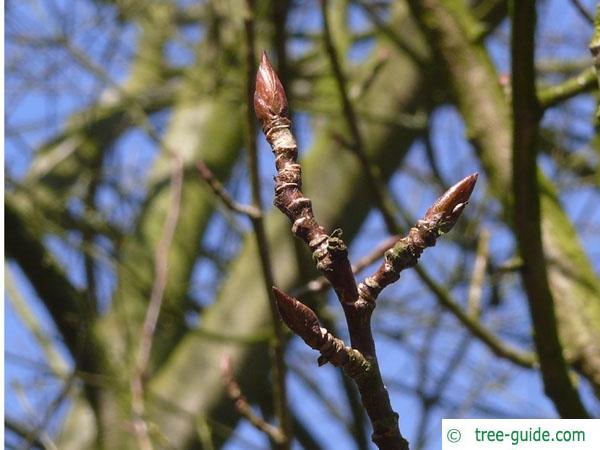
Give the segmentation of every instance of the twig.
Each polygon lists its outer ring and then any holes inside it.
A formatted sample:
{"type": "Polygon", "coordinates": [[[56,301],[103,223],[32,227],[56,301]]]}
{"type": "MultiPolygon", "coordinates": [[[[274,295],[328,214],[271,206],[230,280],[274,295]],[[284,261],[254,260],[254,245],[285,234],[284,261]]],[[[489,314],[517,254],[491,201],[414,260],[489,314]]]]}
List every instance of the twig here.
{"type": "Polygon", "coordinates": [[[550,75],[573,76],[575,73],[580,72],[590,65],[590,58],[585,56],[581,57],[568,59],[560,58],[548,58],[544,59],[540,58],[536,62],[536,71],[538,75],[545,76],[550,75]]]}
{"type": "Polygon", "coordinates": [[[246,106],[246,134],[245,139],[248,152],[248,168],[250,175],[253,206],[259,213],[256,217],[252,217],[252,224],[259,253],[264,285],[270,308],[274,336],[269,343],[272,354],[273,394],[274,409],[284,440],[279,443],[282,450],[289,450],[292,437],[292,430],[287,401],[286,374],[284,347],[284,332],[278,317],[276,302],[271,289],[274,283],[269,246],[263,220],[260,181],[256,137],[256,124],[252,106],[254,94],[254,71],[256,66],[255,53],[254,22],[254,0],[246,0],[246,15],[244,20],[246,43],[246,93],[247,97],[246,106]]]}
{"type": "Polygon", "coordinates": [[[395,221],[389,205],[390,201],[379,175],[367,159],[363,138],[359,126],[357,117],[347,91],[347,82],[338,58],[337,52],[332,39],[329,24],[328,8],[329,4],[328,0],[321,0],[321,10],[323,18],[323,35],[325,46],[336,83],[339,96],[341,100],[343,113],[352,139],[352,144],[350,147],[354,152],[363,168],[367,183],[384,221],[389,228],[393,227],[395,221]]]}
{"type": "MultiPolygon", "coordinates": [[[[36,428],[35,434],[39,435],[42,440],[45,444],[44,447],[48,450],[57,450],[58,448],[54,443],[46,430],[49,428],[51,420],[55,417],[60,407],[71,397],[72,391],[76,385],[76,373],[72,373],[65,381],[65,382],[56,396],[48,406],[36,428]]],[[[30,450],[30,444],[26,445],[22,450],[30,450]]],[[[39,410],[35,412],[39,414],[39,410]]]]}
{"type": "Polygon", "coordinates": [[[358,385],[364,383],[372,366],[370,362],[358,351],[345,345],[343,341],[332,334],[321,326],[314,311],[296,299],[273,287],[273,291],[275,295],[279,312],[283,320],[292,331],[304,340],[307,345],[321,353],[317,363],[320,367],[328,362],[335,366],[343,368],[346,374],[355,380],[358,385]]]}
{"type": "Polygon", "coordinates": [[[369,441],[369,437],[366,431],[365,422],[366,415],[363,407],[361,403],[358,391],[352,380],[342,374],[340,374],[342,385],[350,410],[352,417],[352,424],[349,424],[351,433],[355,443],[357,450],[369,450],[370,445],[369,441]]]}
{"type": "Polygon", "coordinates": [[[385,253],[383,262],[375,274],[367,278],[358,286],[362,298],[369,302],[374,302],[379,294],[385,287],[399,279],[401,271],[415,265],[424,249],[435,245],[437,238],[450,230],[456,222],[464,209],[472,192],[477,179],[477,173],[464,178],[453,186],[429,208],[423,219],[417,221],[416,225],[410,229],[408,235],[399,241],[385,253]]]}
{"type": "Polygon", "coordinates": [[[6,431],[9,431],[22,438],[25,442],[29,443],[31,449],[45,450],[47,447],[44,441],[44,437],[40,437],[36,431],[36,430],[31,429],[26,425],[22,423],[17,420],[10,417],[5,417],[4,426],[5,424],[6,431]]]}
{"type": "MultiPolygon", "coordinates": [[[[346,422],[345,418],[341,419],[347,426],[353,437],[357,450],[367,450],[370,448],[369,437],[365,428],[365,422],[366,414],[360,398],[359,393],[353,380],[344,375],[343,372],[339,374],[343,390],[351,412],[352,418],[352,424],[346,422]]],[[[336,336],[336,327],[334,319],[324,311],[321,304],[317,305],[321,321],[322,326],[336,336]]],[[[339,409],[327,402],[326,405],[327,409],[331,411],[334,416],[339,416],[339,409]]],[[[306,374],[303,375],[298,366],[294,366],[294,371],[300,375],[303,381],[306,374]]],[[[315,391],[317,395],[323,397],[318,391],[323,389],[319,387],[315,391]]],[[[326,286],[330,285],[324,277],[326,286]]],[[[309,383],[308,378],[305,382],[309,383]]]]}
{"type": "MultiPolygon", "coordinates": [[[[462,21],[474,22],[474,18],[464,2],[453,2],[445,0],[410,0],[408,3],[437,57],[435,62],[442,66],[448,75],[448,86],[453,92],[453,97],[470,133],[469,137],[480,158],[481,163],[487,174],[491,191],[498,197],[504,209],[504,218],[513,217],[511,153],[512,143],[511,133],[513,120],[508,102],[502,92],[496,71],[488,53],[481,42],[472,42],[463,28],[462,21]]],[[[566,338],[564,344],[574,358],[582,362],[580,367],[585,376],[596,385],[599,348],[593,330],[581,328],[580,323],[593,315],[584,299],[585,295],[595,295],[593,288],[584,295],[580,289],[595,284],[594,276],[587,277],[589,263],[568,218],[559,204],[553,185],[541,171],[537,171],[537,175],[544,188],[538,192],[543,198],[543,226],[553,228],[556,232],[543,234],[544,244],[555,260],[560,264],[546,264],[557,301],[556,306],[561,316],[561,331],[566,338]],[[581,273],[580,277],[573,278],[570,273],[581,273]],[[572,244],[567,249],[563,244],[568,241],[572,244]]]]}
{"type": "Polygon", "coordinates": [[[291,124],[285,92],[267,57],[264,53],[257,75],[254,103],[256,114],[262,126],[264,133],[274,152],[277,171],[275,193],[275,204],[292,222],[292,232],[306,243],[313,254],[318,268],[331,283],[343,307],[351,337],[352,349],[369,361],[368,382],[358,384],[361,398],[374,429],[372,439],[380,449],[406,449],[409,445],[401,435],[398,426],[398,416],[392,409],[387,391],[383,383],[377,362],[370,323],[372,308],[363,308],[348,258],[346,245],[341,238],[341,230],[334,231],[330,237],[314,217],[310,199],[306,198],[300,189],[301,183],[301,174],[300,165],[296,162],[297,148],[295,140],[290,130],[291,124]]]}
{"type": "Polygon", "coordinates": [[[428,438],[426,434],[427,430],[427,426],[430,421],[431,414],[433,407],[440,403],[443,395],[444,390],[451,380],[457,370],[468,353],[469,345],[472,342],[469,334],[465,333],[460,341],[456,346],[453,353],[448,359],[447,364],[431,393],[425,391],[422,396],[423,402],[423,409],[422,424],[419,430],[417,442],[416,450],[424,448],[428,438]]]}
{"type": "Polygon", "coordinates": [[[317,440],[312,431],[307,428],[307,427],[292,410],[292,420],[294,431],[295,437],[300,444],[304,450],[324,450],[324,447],[317,440]]]}
{"type": "Polygon", "coordinates": [[[437,163],[437,160],[435,156],[435,150],[431,134],[432,125],[431,122],[431,116],[429,119],[429,125],[425,131],[423,137],[423,141],[425,149],[425,154],[431,170],[432,174],[439,184],[445,188],[448,186],[444,181],[437,163]]]}
{"type": "MultiPolygon", "coordinates": [[[[72,41],[65,37],[63,38],[58,38],[57,43],[62,43],[67,51],[73,58],[75,62],[90,72],[97,78],[116,90],[121,97],[133,108],[132,114],[132,118],[138,118],[140,126],[148,135],[153,141],[160,145],[164,146],[160,133],[150,120],[139,98],[131,94],[121,85],[112,79],[107,72],[88,57],[85,52],[74,45],[72,41]]],[[[174,151],[167,149],[171,154],[174,151]]]]}
{"type": "MultiPolygon", "coordinates": [[[[27,275],[32,285],[51,315],[76,365],[76,369],[93,374],[103,374],[108,359],[103,347],[88,325],[92,321],[87,316],[90,312],[82,292],[76,289],[70,281],[59,264],[40,241],[24,215],[19,210],[14,200],[9,197],[5,199],[5,238],[7,255],[15,260],[27,275]],[[71,317],[77,317],[82,320],[72,321],[71,317]]],[[[86,383],[85,388],[90,404],[94,405],[95,387],[86,383]]]]}
{"type": "Polygon", "coordinates": [[[301,169],[297,161],[297,146],[290,129],[291,124],[285,92],[270,63],[264,53],[257,76],[254,102],[256,114],[261,124],[266,137],[274,152],[277,171],[274,203],[293,223],[292,232],[306,243],[312,252],[317,264],[317,268],[321,270],[333,286],[343,303],[351,304],[358,294],[347,255],[347,248],[340,235],[342,231],[336,230],[330,237],[318,223],[313,214],[311,201],[303,195],[301,189],[301,169]]]}
{"type": "Polygon", "coordinates": [[[366,14],[375,27],[385,36],[402,52],[406,53],[418,67],[425,68],[427,65],[427,55],[424,55],[416,49],[401,35],[397,33],[395,29],[383,21],[376,10],[376,8],[367,1],[361,0],[353,0],[353,2],[361,8],[366,14]]]}
{"type": "MultiPolygon", "coordinates": [[[[531,369],[537,366],[535,355],[508,346],[490,332],[476,317],[472,317],[462,310],[458,303],[433,279],[423,267],[416,266],[415,270],[418,276],[437,298],[440,303],[452,314],[476,337],[492,351],[495,355],[508,360],[522,367],[531,369]]],[[[358,274],[367,266],[379,259],[388,250],[402,239],[398,236],[392,236],[382,243],[371,253],[360,260],[352,268],[354,274],[358,274]]],[[[295,291],[294,295],[301,297],[310,293],[318,293],[329,287],[329,283],[324,276],[311,281],[299,290],[295,291]]]]}
{"type": "MultiPolygon", "coordinates": [[[[351,430],[351,425],[344,406],[335,401],[336,399],[332,395],[329,383],[323,383],[313,369],[313,367],[306,367],[306,360],[303,358],[298,361],[294,358],[296,362],[290,364],[290,368],[298,379],[306,388],[313,395],[318,398],[324,408],[334,421],[338,422],[350,432],[351,430]]],[[[344,374],[342,369],[341,378],[350,383],[354,389],[355,387],[353,380],[344,374]]],[[[358,403],[361,410],[364,410],[359,399],[358,403]]]]}
{"type": "Polygon", "coordinates": [[[171,192],[170,207],[166,216],[162,235],[155,251],[155,281],[153,285],[145,318],[142,329],[130,386],[132,397],[133,427],[138,444],[142,450],[151,450],[153,447],[145,420],[144,379],[147,369],[153,342],[154,333],[162,305],[168,274],[169,251],[179,218],[183,178],[183,160],[177,155],[172,153],[171,192]]]}
{"type": "Polygon", "coordinates": [[[429,395],[427,389],[430,379],[429,367],[428,362],[434,343],[436,334],[438,334],[440,330],[439,324],[442,317],[442,309],[438,307],[433,313],[431,319],[427,325],[421,347],[418,352],[418,356],[419,362],[417,370],[417,379],[419,383],[417,390],[421,405],[421,412],[417,427],[415,443],[412,447],[416,450],[422,449],[425,439],[425,434],[431,411],[437,400],[434,396],[429,395]]]}
{"type": "MultiPolygon", "coordinates": [[[[589,49],[593,57],[594,61],[594,65],[599,86],[600,86],[600,3],[598,3],[596,9],[596,15],[594,21],[594,29],[591,40],[589,45],[589,49]]],[[[596,115],[596,126],[599,127],[600,125],[600,103],[597,108],[596,115]]]]}
{"type": "Polygon", "coordinates": [[[51,339],[43,329],[37,317],[30,309],[25,299],[17,287],[13,276],[13,272],[8,265],[5,268],[4,278],[5,284],[6,298],[11,304],[19,316],[25,327],[29,329],[45,355],[50,370],[54,375],[59,376],[67,371],[68,367],[67,363],[57,349],[51,339]]]}
{"type": "MultiPolygon", "coordinates": [[[[415,271],[417,275],[433,294],[441,305],[445,308],[475,337],[488,347],[492,353],[515,364],[528,369],[533,369],[539,367],[535,354],[529,352],[525,352],[507,345],[494,335],[479,321],[477,317],[473,317],[466,313],[451,295],[430,276],[424,267],[417,265],[415,271]]],[[[370,255],[363,260],[372,262],[371,258],[377,254],[382,245],[370,255]]],[[[513,262],[509,270],[514,270],[513,265],[517,268],[521,266],[520,260],[513,262]]],[[[391,244],[395,244],[400,239],[396,237],[391,237],[390,240],[397,239],[391,244]]],[[[410,219],[405,217],[405,221],[409,223],[410,219]]]]}
{"type": "Polygon", "coordinates": [[[489,237],[489,233],[483,229],[480,235],[476,253],[476,257],[471,278],[471,283],[469,288],[467,313],[472,317],[477,317],[479,314],[481,306],[481,299],[487,266],[489,237]]]}
{"type": "Polygon", "coordinates": [[[383,48],[377,51],[376,57],[373,61],[369,62],[367,67],[365,68],[366,72],[362,78],[349,92],[349,94],[354,101],[359,104],[361,99],[362,100],[376,80],[390,58],[390,50],[383,48]]]}
{"type": "Polygon", "coordinates": [[[593,25],[594,23],[594,19],[592,15],[582,4],[580,0],[570,0],[570,1],[582,18],[588,22],[593,25]]]}
{"type": "Polygon", "coordinates": [[[234,212],[245,215],[251,218],[256,218],[260,215],[260,211],[252,205],[248,205],[242,204],[234,200],[219,180],[218,180],[210,169],[203,161],[199,160],[196,164],[197,169],[200,176],[208,185],[216,196],[222,201],[224,205],[234,212]]]}
{"type": "Polygon", "coordinates": [[[538,96],[540,107],[546,109],[557,105],[564,101],[576,96],[576,95],[598,89],[598,81],[594,67],[588,67],[576,75],[554,86],[543,87],[538,90],[538,96]]]}
{"type": "Polygon", "coordinates": [[[56,412],[66,399],[75,383],[75,374],[71,374],[67,379],[56,396],[52,400],[49,404],[45,412],[40,417],[40,411],[32,406],[29,400],[22,384],[18,381],[13,381],[13,388],[26,414],[30,417],[31,423],[35,423],[28,440],[20,447],[24,450],[30,450],[36,440],[40,440],[44,444],[44,448],[48,450],[57,450],[56,446],[49,435],[47,429],[50,420],[55,416],[56,412]]]}
{"type": "Polygon", "coordinates": [[[440,303],[452,313],[472,334],[479,339],[496,355],[511,361],[519,366],[527,368],[532,368],[536,367],[537,361],[533,354],[523,352],[508,346],[501,341],[496,337],[477,319],[467,314],[433,278],[419,266],[415,266],[415,270],[418,274],[420,278],[425,284],[434,294],[440,303]]]}
{"type": "Polygon", "coordinates": [[[274,30],[273,41],[273,45],[277,59],[277,67],[282,83],[287,86],[289,71],[289,66],[286,46],[287,40],[287,27],[286,27],[290,4],[290,0],[278,0],[273,3],[272,11],[273,13],[272,19],[274,30]]]}
{"type": "MultiPolygon", "coordinates": [[[[98,307],[97,289],[96,268],[95,260],[93,252],[88,249],[92,248],[97,234],[91,229],[82,230],[82,241],[81,246],[84,259],[84,265],[86,280],[86,285],[87,303],[90,310],[90,315],[97,313],[98,307]]],[[[92,214],[95,209],[95,200],[100,180],[99,174],[94,174],[91,178],[86,188],[84,198],[85,209],[84,214],[86,216],[92,214]]]]}
{"type": "Polygon", "coordinates": [[[513,4],[513,25],[511,42],[512,60],[512,79],[513,139],[512,170],[514,201],[515,230],[519,250],[524,262],[522,274],[534,328],[534,340],[538,355],[546,393],[553,402],[562,418],[585,418],[589,416],[570,377],[559,338],[553,295],[549,287],[541,230],[541,219],[536,148],[539,122],[541,115],[535,88],[534,47],[536,20],[536,11],[535,0],[522,0],[513,4]]]}
{"type": "Polygon", "coordinates": [[[414,264],[424,248],[434,245],[438,236],[450,230],[462,212],[474,186],[477,176],[472,174],[448,190],[427,212],[424,219],[418,222],[408,235],[387,251],[385,261],[374,275],[357,286],[347,255],[347,246],[341,238],[342,230],[336,230],[329,236],[315,218],[310,200],[301,191],[301,169],[297,161],[297,146],[290,129],[291,123],[285,92],[267,57],[264,53],[257,77],[254,101],[256,113],[266,137],[274,152],[277,171],[274,204],[292,221],[292,232],[307,244],[312,253],[317,265],[334,289],[343,308],[350,336],[352,347],[347,347],[339,340],[321,328],[313,312],[295,299],[274,288],[280,313],[288,326],[305,340],[307,344],[321,352],[321,364],[331,360],[337,365],[343,366],[357,384],[363,404],[374,428],[372,440],[381,449],[408,449],[408,444],[399,431],[397,414],[393,411],[378,365],[370,321],[377,295],[385,286],[398,279],[400,271],[414,264]]]}
{"type": "Polygon", "coordinates": [[[228,396],[234,401],[235,407],[239,414],[246,419],[258,430],[264,433],[275,443],[280,444],[284,444],[287,440],[286,436],[282,433],[281,429],[268,423],[261,417],[255,413],[245,396],[242,394],[241,389],[234,377],[231,359],[228,355],[224,355],[221,361],[221,371],[223,380],[228,396]]]}
{"type": "MultiPolygon", "coordinates": [[[[354,275],[361,273],[364,269],[378,260],[383,256],[385,252],[395,245],[401,238],[401,236],[395,235],[386,239],[381,243],[370,253],[366,255],[352,265],[352,271],[354,275]]],[[[299,289],[293,292],[293,295],[300,297],[310,294],[314,294],[322,292],[330,286],[330,285],[326,277],[319,277],[310,281],[299,289]]]]}

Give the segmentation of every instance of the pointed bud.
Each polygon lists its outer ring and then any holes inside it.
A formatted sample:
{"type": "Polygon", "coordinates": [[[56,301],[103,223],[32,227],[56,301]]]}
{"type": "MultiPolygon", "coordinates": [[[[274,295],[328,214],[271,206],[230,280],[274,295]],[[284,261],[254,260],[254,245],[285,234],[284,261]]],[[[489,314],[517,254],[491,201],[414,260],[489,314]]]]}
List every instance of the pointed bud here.
{"type": "Polygon", "coordinates": [[[306,342],[312,348],[318,349],[322,341],[322,337],[320,325],[316,314],[308,307],[296,299],[286,294],[274,286],[272,289],[274,294],[279,312],[282,319],[289,328],[306,342]]]}
{"type": "Polygon", "coordinates": [[[456,222],[468,202],[473,190],[478,177],[477,172],[466,177],[447,190],[428,210],[425,215],[425,220],[430,219],[434,216],[441,215],[441,221],[443,224],[439,231],[445,232],[449,231],[456,222]]]}
{"type": "Polygon", "coordinates": [[[254,99],[254,105],[255,113],[264,130],[275,120],[279,118],[284,118],[289,119],[288,105],[286,95],[283,87],[268,58],[265,52],[263,52],[261,62],[257,72],[254,99]]]}

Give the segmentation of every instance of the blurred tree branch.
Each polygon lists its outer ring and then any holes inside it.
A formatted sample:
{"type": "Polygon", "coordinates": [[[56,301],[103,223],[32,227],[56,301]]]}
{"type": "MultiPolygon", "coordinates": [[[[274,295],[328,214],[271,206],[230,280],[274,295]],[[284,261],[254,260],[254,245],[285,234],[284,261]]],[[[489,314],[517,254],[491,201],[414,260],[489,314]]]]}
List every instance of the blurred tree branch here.
{"type": "MultiPolygon", "coordinates": [[[[229,440],[249,449],[254,443],[235,428],[240,418],[224,390],[218,368],[221,353],[229,353],[249,407],[260,407],[265,423],[277,423],[269,366],[272,314],[265,300],[265,278],[257,275],[257,262],[266,260],[247,225],[218,206],[219,199],[254,218],[261,203],[257,192],[270,186],[256,168],[261,155],[253,151],[249,170],[241,163],[244,129],[253,130],[243,105],[250,89],[250,35],[244,33],[245,10],[232,1],[187,5],[156,0],[88,0],[71,9],[45,0],[35,0],[48,23],[23,16],[30,4],[11,2],[8,35],[10,57],[8,95],[18,100],[7,120],[12,157],[7,159],[7,252],[20,266],[42,301],[62,305],[50,315],[66,344],[65,328],[73,345],[89,349],[92,368],[72,367],[58,378],[72,378],[86,387],[69,393],[69,410],[53,438],[59,448],[137,448],[131,420],[131,379],[136,367],[134,355],[157,281],[155,250],[173,203],[170,180],[174,155],[182,161],[180,219],[162,263],[168,270],[153,336],[146,369],[140,378],[148,437],[154,447],[214,449],[229,440]],[[33,120],[22,119],[26,95],[51,107],[33,120]],[[199,160],[203,166],[211,187],[198,182],[194,166],[199,160]],[[38,147],[35,135],[49,130],[56,135],[38,147]],[[59,109],[65,103],[85,106],[69,115],[59,109]],[[251,176],[254,194],[251,208],[248,199],[247,176],[251,176]],[[66,256],[48,237],[70,247],[66,256]],[[21,178],[23,161],[30,167],[21,178]],[[99,358],[88,339],[100,348],[99,358]]],[[[501,263],[514,256],[515,219],[512,193],[511,131],[510,77],[502,75],[503,89],[489,55],[506,46],[505,27],[495,31],[508,12],[507,0],[474,1],[428,0],[412,4],[441,6],[411,18],[406,2],[324,1],[325,24],[319,28],[318,12],[300,2],[256,0],[252,22],[257,46],[272,48],[295,110],[299,144],[311,142],[311,150],[301,156],[306,196],[313,199],[315,211],[326,229],[344,228],[347,243],[362,229],[353,251],[368,255],[353,266],[353,274],[382,257],[383,252],[397,243],[409,219],[454,172],[484,168],[488,192],[474,198],[472,212],[436,253],[383,299],[374,331],[403,356],[381,362],[387,372],[413,362],[422,381],[391,376],[389,386],[407,402],[417,401],[423,408],[414,441],[429,447],[433,417],[470,411],[495,416],[519,415],[501,395],[511,391],[509,380],[535,378],[540,358],[532,351],[528,317],[519,310],[523,291],[513,269],[527,270],[527,261],[506,272],[501,263]],[[474,232],[481,227],[491,230],[487,278],[477,262],[474,232]],[[448,104],[458,106],[480,159],[464,155],[461,122],[448,117],[448,104]],[[484,314],[466,301],[469,285],[484,314]],[[460,346],[454,351],[439,351],[443,340],[460,346]],[[420,144],[426,132],[429,138],[427,155],[420,144]],[[408,154],[409,159],[400,175],[396,170],[408,154]],[[503,404],[490,407],[490,394],[503,404]],[[498,389],[489,394],[478,392],[483,387],[498,389]],[[487,376],[490,364],[499,374],[487,376]],[[383,241],[383,249],[368,249],[383,241]]],[[[593,269],[598,254],[588,240],[594,238],[596,145],[588,141],[587,104],[598,88],[594,73],[578,54],[549,67],[547,58],[536,61],[540,109],[550,109],[540,136],[544,173],[538,180],[541,238],[560,339],[567,364],[581,372],[600,393],[600,284],[593,269]],[[569,219],[578,226],[583,245],[569,219]]],[[[313,385],[297,381],[301,362],[293,362],[290,412],[297,442],[308,448],[329,448],[333,432],[317,430],[320,413],[343,426],[330,429],[342,431],[362,449],[368,448],[364,414],[352,381],[320,371],[309,378],[313,385]],[[308,415],[301,396],[311,390],[333,401],[308,415]]],[[[318,279],[306,250],[290,240],[289,231],[278,215],[265,211],[261,242],[278,246],[270,258],[276,284],[307,302],[333,335],[339,336],[338,317],[327,307],[326,282],[318,279]]],[[[540,40],[540,53],[566,43],[578,30],[540,40]]],[[[49,367],[11,355],[10,360],[48,377],[49,367]]],[[[522,411],[548,415],[535,396],[522,411]]],[[[244,146],[253,150],[251,130],[244,146]]]]}
{"type": "Polygon", "coordinates": [[[538,182],[537,149],[537,139],[541,110],[536,93],[535,70],[535,34],[537,18],[535,0],[523,0],[513,4],[511,49],[512,53],[512,93],[513,129],[512,133],[513,149],[512,173],[514,204],[515,230],[520,254],[523,259],[524,266],[521,271],[529,303],[534,330],[534,337],[546,394],[550,397],[562,418],[585,418],[589,417],[570,378],[559,339],[557,322],[554,308],[555,302],[548,281],[544,248],[541,235],[540,199],[538,182]]]}
{"type": "Polygon", "coordinates": [[[545,109],[552,107],[581,93],[598,90],[598,81],[593,67],[589,67],[573,77],[568,79],[557,85],[544,87],[538,90],[537,96],[541,108],[545,109]]]}
{"type": "MultiPolygon", "coordinates": [[[[489,178],[492,191],[501,200],[505,210],[505,218],[510,224],[513,201],[509,195],[511,183],[511,114],[490,59],[482,45],[471,41],[453,15],[460,14],[462,21],[474,20],[461,2],[446,0],[410,1],[411,7],[424,30],[441,63],[449,75],[450,86],[467,127],[468,137],[478,152],[483,166],[489,178]]],[[[600,338],[600,329],[594,325],[600,315],[600,284],[579,242],[576,233],[561,207],[553,187],[547,179],[540,174],[539,179],[540,189],[542,240],[547,251],[549,282],[555,299],[561,341],[572,364],[579,368],[596,387],[600,387],[600,338]]]]}

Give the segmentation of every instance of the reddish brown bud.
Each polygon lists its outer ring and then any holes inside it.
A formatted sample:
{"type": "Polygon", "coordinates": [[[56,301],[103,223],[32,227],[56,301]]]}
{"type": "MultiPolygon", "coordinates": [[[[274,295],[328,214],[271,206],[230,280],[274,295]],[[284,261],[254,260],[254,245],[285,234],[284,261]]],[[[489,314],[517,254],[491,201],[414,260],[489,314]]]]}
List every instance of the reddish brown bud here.
{"type": "Polygon", "coordinates": [[[264,130],[278,118],[282,118],[289,119],[288,104],[284,89],[267,56],[263,51],[261,62],[257,72],[254,99],[254,105],[255,113],[264,130]]]}
{"type": "Polygon", "coordinates": [[[447,190],[428,210],[425,215],[425,220],[431,219],[434,216],[441,215],[440,219],[442,224],[441,231],[446,232],[450,230],[459,217],[467,203],[472,193],[478,177],[477,172],[466,177],[447,190]]]}
{"type": "Polygon", "coordinates": [[[318,349],[323,339],[321,332],[321,328],[316,314],[308,307],[296,299],[286,294],[274,286],[272,289],[276,300],[278,309],[282,319],[289,328],[306,342],[312,348],[318,349]]]}

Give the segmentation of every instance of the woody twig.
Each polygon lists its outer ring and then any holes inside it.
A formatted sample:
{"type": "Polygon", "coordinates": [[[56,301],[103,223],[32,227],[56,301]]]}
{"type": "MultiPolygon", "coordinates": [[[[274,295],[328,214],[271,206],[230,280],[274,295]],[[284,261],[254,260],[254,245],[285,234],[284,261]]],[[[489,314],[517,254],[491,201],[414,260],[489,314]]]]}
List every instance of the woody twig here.
{"type": "Polygon", "coordinates": [[[274,154],[277,172],[274,204],[291,220],[293,233],[307,244],[313,255],[317,267],[331,284],[343,308],[352,345],[348,346],[321,327],[315,313],[296,299],[274,288],[278,308],[283,321],[311,347],[320,352],[319,365],[329,362],[341,368],[356,382],[363,404],[373,426],[372,440],[380,450],[408,450],[408,443],[400,433],[397,414],[393,410],[379,369],[370,321],[377,297],[384,288],[398,279],[401,271],[414,265],[425,248],[435,245],[437,238],[451,229],[463,211],[473,190],[477,178],[476,174],[464,178],[438,199],[407,235],[385,252],[384,260],[376,272],[361,283],[356,283],[341,230],[337,229],[330,234],[319,224],[313,212],[311,202],[302,192],[301,168],[297,161],[297,145],[291,130],[291,122],[285,90],[264,53],[257,74],[254,101],[255,112],[274,154]]]}
{"type": "Polygon", "coordinates": [[[241,416],[245,418],[258,430],[266,434],[270,440],[277,444],[283,444],[287,439],[280,428],[269,423],[256,413],[242,392],[241,389],[234,376],[231,358],[227,354],[221,358],[221,374],[228,396],[233,400],[236,409],[241,416]]]}
{"type": "Polygon", "coordinates": [[[242,204],[233,199],[233,198],[227,191],[221,182],[216,177],[204,161],[199,160],[195,163],[200,176],[207,184],[213,192],[222,202],[229,209],[234,212],[245,215],[253,219],[257,218],[260,214],[260,211],[252,205],[242,204]]]}
{"type": "Polygon", "coordinates": [[[449,189],[429,208],[423,219],[417,221],[416,225],[409,230],[408,235],[399,241],[389,250],[384,254],[384,261],[375,274],[365,279],[359,286],[360,296],[364,301],[373,302],[384,288],[399,279],[401,270],[414,266],[425,248],[434,246],[438,237],[448,232],[455,224],[465,207],[477,180],[477,173],[464,178],[449,189]]]}

